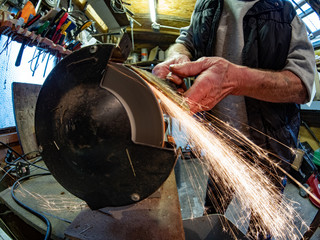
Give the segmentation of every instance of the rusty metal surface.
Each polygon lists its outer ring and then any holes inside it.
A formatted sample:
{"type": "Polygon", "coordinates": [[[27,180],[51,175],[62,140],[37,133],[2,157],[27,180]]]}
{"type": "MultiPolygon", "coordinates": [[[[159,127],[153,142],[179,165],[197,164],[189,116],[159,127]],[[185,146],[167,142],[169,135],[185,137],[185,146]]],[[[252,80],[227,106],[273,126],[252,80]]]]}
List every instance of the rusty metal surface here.
{"type": "Polygon", "coordinates": [[[67,229],[65,235],[70,239],[93,240],[127,240],[131,239],[148,240],[166,240],[170,239],[179,240],[184,240],[184,234],[177,190],[175,182],[174,174],[172,173],[164,184],[160,189],[160,195],[156,194],[136,204],[124,207],[110,208],[105,208],[98,211],[94,211],[87,209],[81,212],[67,229]]]}
{"type": "Polygon", "coordinates": [[[213,240],[215,239],[220,240],[235,240],[233,239],[242,240],[249,240],[238,228],[223,215],[217,214],[211,214],[213,215],[204,216],[196,218],[184,220],[183,223],[185,234],[185,240],[213,240]]]}
{"type": "Polygon", "coordinates": [[[20,143],[25,154],[33,151],[37,151],[38,149],[37,143],[35,135],[35,128],[34,123],[35,109],[37,98],[41,89],[41,85],[25,83],[18,83],[14,82],[12,87],[13,95],[13,101],[15,118],[17,130],[19,137],[20,143]]]}

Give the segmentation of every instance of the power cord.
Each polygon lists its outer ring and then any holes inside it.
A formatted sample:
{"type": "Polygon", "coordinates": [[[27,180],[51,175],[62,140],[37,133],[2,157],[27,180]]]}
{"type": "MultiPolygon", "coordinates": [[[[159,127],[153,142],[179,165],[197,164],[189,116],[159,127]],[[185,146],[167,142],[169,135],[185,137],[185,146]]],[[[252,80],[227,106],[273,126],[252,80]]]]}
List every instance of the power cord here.
{"type": "Polygon", "coordinates": [[[15,202],[22,207],[28,211],[35,215],[44,222],[47,226],[46,234],[44,239],[46,240],[50,239],[51,233],[51,228],[52,230],[51,224],[48,218],[39,212],[28,206],[23,203],[19,200],[17,198],[15,195],[15,191],[21,183],[21,182],[29,179],[33,177],[40,176],[50,175],[50,173],[38,173],[40,174],[36,174],[25,176],[17,180],[13,185],[11,189],[11,195],[15,202]]]}
{"type": "Polygon", "coordinates": [[[10,170],[5,171],[4,175],[1,177],[0,182],[1,183],[6,176],[12,171],[15,169],[15,166],[14,166],[9,169],[10,170]]]}
{"type": "Polygon", "coordinates": [[[30,171],[29,167],[32,166],[39,168],[46,171],[50,171],[47,169],[42,167],[34,164],[42,160],[42,157],[39,157],[32,162],[26,159],[25,157],[32,153],[36,153],[39,151],[34,151],[27,153],[23,155],[20,154],[8,145],[0,141],[0,145],[1,144],[8,148],[7,155],[5,161],[7,166],[3,168],[5,172],[3,176],[1,177],[0,182],[1,183],[5,177],[11,173],[11,172],[15,171],[20,178],[12,185],[11,191],[11,195],[15,202],[19,205],[39,218],[47,225],[47,228],[44,240],[50,239],[52,226],[49,220],[46,216],[42,215],[44,214],[59,219],[68,223],[71,223],[71,221],[66,219],[61,218],[52,214],[44,212],[41,213],[37,211],[18,200],[15,194],[15,190],[20,186],[21,182],[29,179],[33,177],[51,175],[51,173],[49,172],[34,174],[30,175],[30,171]],[[15,153],[18,157],[17,159],[13,153],[15,153]],[[9,168],[8,171],[4,169],[9,168]]]}
{"type": "MultiPolygon", "coordinates": [[[[37,153],[39,151],[34,151],[27,153],[23,155],[20,154],[11,147],[8,145],[0,141],[0,143],[8,149],[8,151],[6,155],[5,162],[8,166],[15,166],[15,168],[10,170],[11,172],[15,171],[17,173],[18,177],[22,177],[30,174],[30,166],[33,166],[40,169],[47,171],[49,171],[48,169],[41,166],[36,165],[35,163],[43,159],[40,157],[33,162],[29,161],[25,157],[33,153],[37,153]],[[15,159],[15,155],[19,157],[15,159]]],[[[4,178],[4,177],[8,175],[8,172],[4,171],[6,172],[2,178],[1,177],[0,183],[4,178]]]]}

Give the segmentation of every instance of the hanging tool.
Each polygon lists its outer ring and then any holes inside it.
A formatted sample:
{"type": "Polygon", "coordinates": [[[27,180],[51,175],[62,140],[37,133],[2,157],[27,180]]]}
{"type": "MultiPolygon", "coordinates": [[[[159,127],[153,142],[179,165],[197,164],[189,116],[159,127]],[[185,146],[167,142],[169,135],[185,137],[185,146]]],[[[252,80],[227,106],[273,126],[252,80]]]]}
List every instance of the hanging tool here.
{"type": "Polygon", "coordinates": [[[43,34],[43,38],[44,37],[50,38],[52,36],[50,36],[52,31],[53,31],[52,35],[54,34],[55,28],[54,28],[56,25],[66,12],[64,9],[60,10],[54,17],[55,18],[52,18],[49,25],[47,29],[43,34]]]}
{"type": "Polygon", "coordinates": [[[40,14],[38,14],[36,15],[29,20],[28,21],[24,26],[24,28],[30,28],[31,26],[36,24],[40,19],[42,15],[40,14]]]}
{"type": "Polygon", "coordinates": [[[24,38],[19,51],[15,64],[16,67],[20,66],[23,53],[26,46],[28,42],[28,39],[26,38],[24,38]]]}
{"type": "Polygon", "coordinates": [[[30,16],[31,15],[35,16],[36,14],[35,8],[31,1],[28,1],[25,5],[21,11],[21,14],[20,18],[21,16],[24,20],[24,23],[27,23],[30,16]]]}
{"type": "Polygon", "coordinates": [[[57,39],[57,36],[60,29],[63,24],[64,24],[68,17],[68,13],[66,11],[60,19],[59,22],[55,28],[55,30],[54,35],[53,33],[51,40],[52,38],[52,41],[56,43],[57,41],[54,40],[57,39]]]}
{"type": "Polygon", "coordinates": [[[72,0],[68,0],[68,5],[67,10],[68,12],[72,12],[73,11],[72,0]]]}
{"type": "Polygon", "coordinates": [[[74,41],[72,42],[68,45],[66,49],[73,51],[74,51],[80,48],[81,46],[82,45],[80,41],[74,41]]]}
{"type": "MultiPolygon", "coordinates": [[[[63,37],[64,35],[63,40],[66,35],[66,29],[70,26],[71,22],[71,21],[66,22],[65,20],[64,23],[61,27],[58,24],[57,29],[55,33],[52,38],[52,40],[54,43],[58,43],[62,37],[62,35],[63,37]]],[[[62,17],[60,22],[64,19],[62,17]]],[[[66,14],[68,14],[67,12],[66,14]]]]}
{"type": "Polygon", "coordinates": [[[59,34],[61,35],[59,40],[58,43],[60,45],[64,45],[64,41],[66,38],[66,32],[61,33],[59,34]]]}
{"type": "Polygon", "coordinates": [[[92,22],[89,20],[90,21],[86,21],[81,27],[77,29],[74,35],[74,39],[76,39],[77,35],[82,31],[86,29],[92,25],[92,22]]]}
{"type": "Polygon", "coordinates": [[[42,0],[38,0],[37,4],[35,8],[35,12],[38,13],[40,6],[42,2],[42,0]]]}
{"type": "Polygon", "coordinates": [[[48,27],[50,23],[50,21],[47,21],[41,25],[37,30],[36,33],[41,35],[42,36],[45,31],[48,27]]]}

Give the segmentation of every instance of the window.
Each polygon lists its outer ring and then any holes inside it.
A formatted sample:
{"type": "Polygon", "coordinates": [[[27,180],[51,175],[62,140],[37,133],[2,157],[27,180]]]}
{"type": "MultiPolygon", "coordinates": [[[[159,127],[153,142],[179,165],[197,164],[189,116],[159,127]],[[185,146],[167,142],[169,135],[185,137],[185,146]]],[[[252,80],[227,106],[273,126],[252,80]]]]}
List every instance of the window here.
{"type": "Polygon", "coordinates": [[[293,5],[294,6],[299,17],[302,19],[306,26],[310,39],[312,39],[319,35],[320,35],[320,20],[318,15],[317,14],[305,0],[290,0],[290,1],[293,5]]]}
{"type": "Polygon", "coordinates": [[[0,129],[15,126],[15,122],[13,109],[12,94],[12,82],[22,82],[36,84],[42,84],[49,73],[54,66],[54,56],[51,55],[45,72],[45,67],[48,55],[44,58],[45,55],[43,53],[39,58],[38,63],[38,67],[36,67],[37,59],[37,52],[36,47],[26,47],[23,53],[22,58],[21,65],[18,67],[15,66],[15,62],[19,52],[21,44],[11,40],[11,42],[6,49],[6,42],[10,40],[7,36],[1,34],[0,43],[0,103],[1,108],[0,111],[0,129]],[[35,70],[34,75],[32,70],[35,70]]]}

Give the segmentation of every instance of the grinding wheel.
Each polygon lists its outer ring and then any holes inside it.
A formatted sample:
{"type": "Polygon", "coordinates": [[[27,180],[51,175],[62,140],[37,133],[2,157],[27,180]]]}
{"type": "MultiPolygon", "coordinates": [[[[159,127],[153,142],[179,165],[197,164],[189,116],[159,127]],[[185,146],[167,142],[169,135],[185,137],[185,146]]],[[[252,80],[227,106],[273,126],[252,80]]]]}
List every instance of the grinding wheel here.
{"type": "Polygon", "coordinates": [[[122,206],[134,203],[146,198],[156,191],[168,177],[173,168],[176,158],[172,149],[163,148],[164,134],[164,124],[162,111],[157,100],[149,87],[141,77],[128,68],[120,64],[108,62],[113,50],[113,45],[102,44],[82,48],[63,59],[50,73],[43,85],[37,101],[35,119],[36,136],[42,156],[48,168],[59,183],[74,195],[86,201],[91,209],[96,209],[108,206],[122,206]]]}

